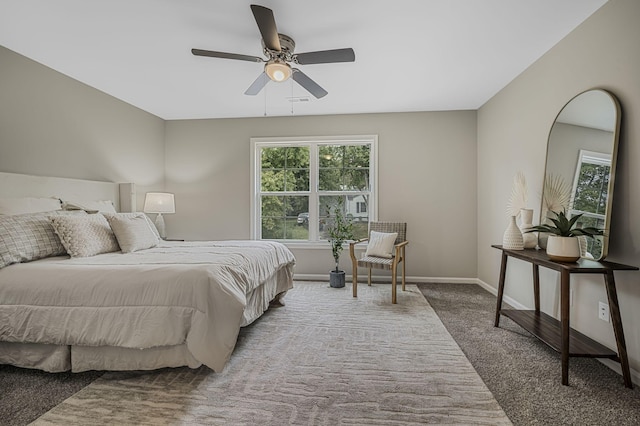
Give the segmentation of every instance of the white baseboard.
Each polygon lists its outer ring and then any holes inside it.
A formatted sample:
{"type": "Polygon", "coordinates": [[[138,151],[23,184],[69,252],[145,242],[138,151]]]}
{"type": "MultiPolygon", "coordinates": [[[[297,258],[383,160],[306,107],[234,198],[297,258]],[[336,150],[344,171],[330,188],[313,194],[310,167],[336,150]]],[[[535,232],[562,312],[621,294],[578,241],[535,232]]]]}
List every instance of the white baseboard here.
{"type": "MultiPolygon", "coordinates": [[[[406,283],[444,283],[467,284],[475,284],[479,281],[475,278],[426,277],[422,277],[406,276],[406,283]]],[[[294,276],[294,280],[311,281],[329,281],[329,274],[296,274],[294,276]]],[[[372,275],[372,282],[381,283],[391,283],[391,276],[380,276],[372,275]]],[[[358,282],[367,282],[367,275],[366,274],[359,274],[358,282]]],[[[352,282],[352,275],[346,275],[347,282],[352,282]]],[[[398,277],[396,282],[401,283],[401,277],[398,277]]]]}
{"type": "MultiPolygon", "coordinates": [[[[597,360],[614,371],[622,377],[622,373],[620,363],[616,362],[612,360],[608,359],[597,358],[597,360]]],[[[513,299],[507,296],[503,296],[503,302],[505,302],[512,306],[516,309],[530,309],[513,299]]],[[[630,367],[630,372],[633,383],[637,385],[640,384],[640,372],[630,367]]],[[[494,295],[498,296],[497,295],[497,289],[478,279],[478,284],[494,295]]]]}

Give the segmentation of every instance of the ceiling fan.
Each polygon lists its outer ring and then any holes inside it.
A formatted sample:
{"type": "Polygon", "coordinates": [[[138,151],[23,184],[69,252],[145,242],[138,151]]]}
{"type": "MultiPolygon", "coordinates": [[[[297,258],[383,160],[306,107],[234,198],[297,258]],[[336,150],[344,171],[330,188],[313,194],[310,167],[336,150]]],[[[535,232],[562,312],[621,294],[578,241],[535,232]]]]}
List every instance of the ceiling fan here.
{"type": "Polygon", "coordinates": [[[318,99],[329,93],[296,67],[291,67],[290,63],[302,65],[344,62],[355,62],[355,54],[352,48],[348,48],[300,53],[294,53],[295,43],[291,37],[278,33],[272,9],[257,5],[250,5],[262,38],[263,51],[267,59],[255,56],[198,49],[191,49],[192,55],[265,63],[263,72],[249,87],[245,92],[246,95],[257,95],[269,81],[282,82],[291,78],[318,99]]]}

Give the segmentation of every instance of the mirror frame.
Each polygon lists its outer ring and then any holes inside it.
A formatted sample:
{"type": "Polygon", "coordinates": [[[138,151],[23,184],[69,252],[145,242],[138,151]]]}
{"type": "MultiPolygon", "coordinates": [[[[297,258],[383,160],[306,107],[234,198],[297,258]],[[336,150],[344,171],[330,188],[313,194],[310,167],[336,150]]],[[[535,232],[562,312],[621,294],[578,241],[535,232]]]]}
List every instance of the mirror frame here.
{"type": "MultiPolygon", "coordinates": [[[[620,104],[615,95],[605,89],[597,88],[593,88],[584,91],[576,95],[567,102],[560,110],[556,116],[550,128],[547,140],[547,147],[545,159],[545,169],[543,177],[539,224],[543,224],[546,217],[543,217],[544,205],[545,184],[547,180],[547,176],[549,165],[549,158],[551,142],[551,137],[555,126],[559,118],[568,105],[581,96],[587,93],[594,92],[600,92],[606,95],[614,108],[615,120],[611,144],[611,161],[607,194],[606,207],[604,217],[605,223],[604,227],[605,231],[604,235],[596,238],[600,238],[602,242],[602,249],[601,256],[594,260],[602,260],[608,255],[609,237],[610,239],[611,212],[612,208],[615,178],[621,119],[621,109],[620,104]]],[[[569,182],[569,187],[572,191],[570,195],[570,205],[573,201],[574,195],[574,182],[569,182]]]]}

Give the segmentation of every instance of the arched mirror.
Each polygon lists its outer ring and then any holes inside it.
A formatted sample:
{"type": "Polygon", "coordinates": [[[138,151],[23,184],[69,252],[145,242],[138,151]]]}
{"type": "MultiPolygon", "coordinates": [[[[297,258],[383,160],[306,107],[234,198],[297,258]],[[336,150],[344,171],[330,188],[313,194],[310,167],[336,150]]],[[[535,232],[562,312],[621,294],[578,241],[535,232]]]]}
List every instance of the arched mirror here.
{"type": "MultiPolygon", "coordinates": [[[[582,256],[586,258],[602,259],[607,255],[612,202],[620,121],[620,107],[616,98],[609,92],[599,89],[584,91],[569,101],[559,113],[551,128],[548,140],[545,174],[543,189],[540,223],[545,223],[551,211],[557,212],[564,210],[570,215],[583,214],[577,226],[594,226],[605,229],[605,235],[594,239],[588,238],[581,241],[582,256]]],[[[541,234],[538,244],[545,249],[545,238],[541,234]]]]}

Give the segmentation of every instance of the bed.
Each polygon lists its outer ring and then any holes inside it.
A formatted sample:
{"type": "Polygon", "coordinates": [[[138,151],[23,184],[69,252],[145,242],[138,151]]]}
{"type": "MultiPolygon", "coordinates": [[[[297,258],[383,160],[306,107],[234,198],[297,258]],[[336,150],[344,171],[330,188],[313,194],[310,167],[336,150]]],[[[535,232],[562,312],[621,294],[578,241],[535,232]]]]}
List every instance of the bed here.
{"type": "MultiPolygon", "coordinates": [[[[295,258],[283,244],[265,241],[202,241],[186,242],[157,240],[154,246],[125,252],[124,243],[121,250],[83,256],[53,255],[30,261],[10,264],[0,269],[0,363],[48,371],[141,370],[183,366],[195,368],[203,364],[219,373],[233,352],[239,330],[257,319],[292,286],[295,258]]],[[[90,215],[81,210],[78,214],[42,213],[58,227],[57,222],[66,223],[103,221],[102,214],[113,227],[113,220],[134,220],[141,226],[144,215],[132,213],[97,213],[90,215]]],[[[112,188],[107,191],[131,196],[131,184],[125,190],[112,188]]],[[[62,241],[67,238],[59,227],[55,229],[62,241]]],[[[2,181],[6,174],[0,174],[0,198],[3,194],[2,181]]],[[[11,220],[0,216],[0,225],[11,220]]],[[[38,220],[42,220],[41,213],[34,213],[38,220]]],[[[72,247],[65,245],[65,249],[72,254],[72,247]]],[[[19,215],[22,221],[31,215],[19,215]]]]}

